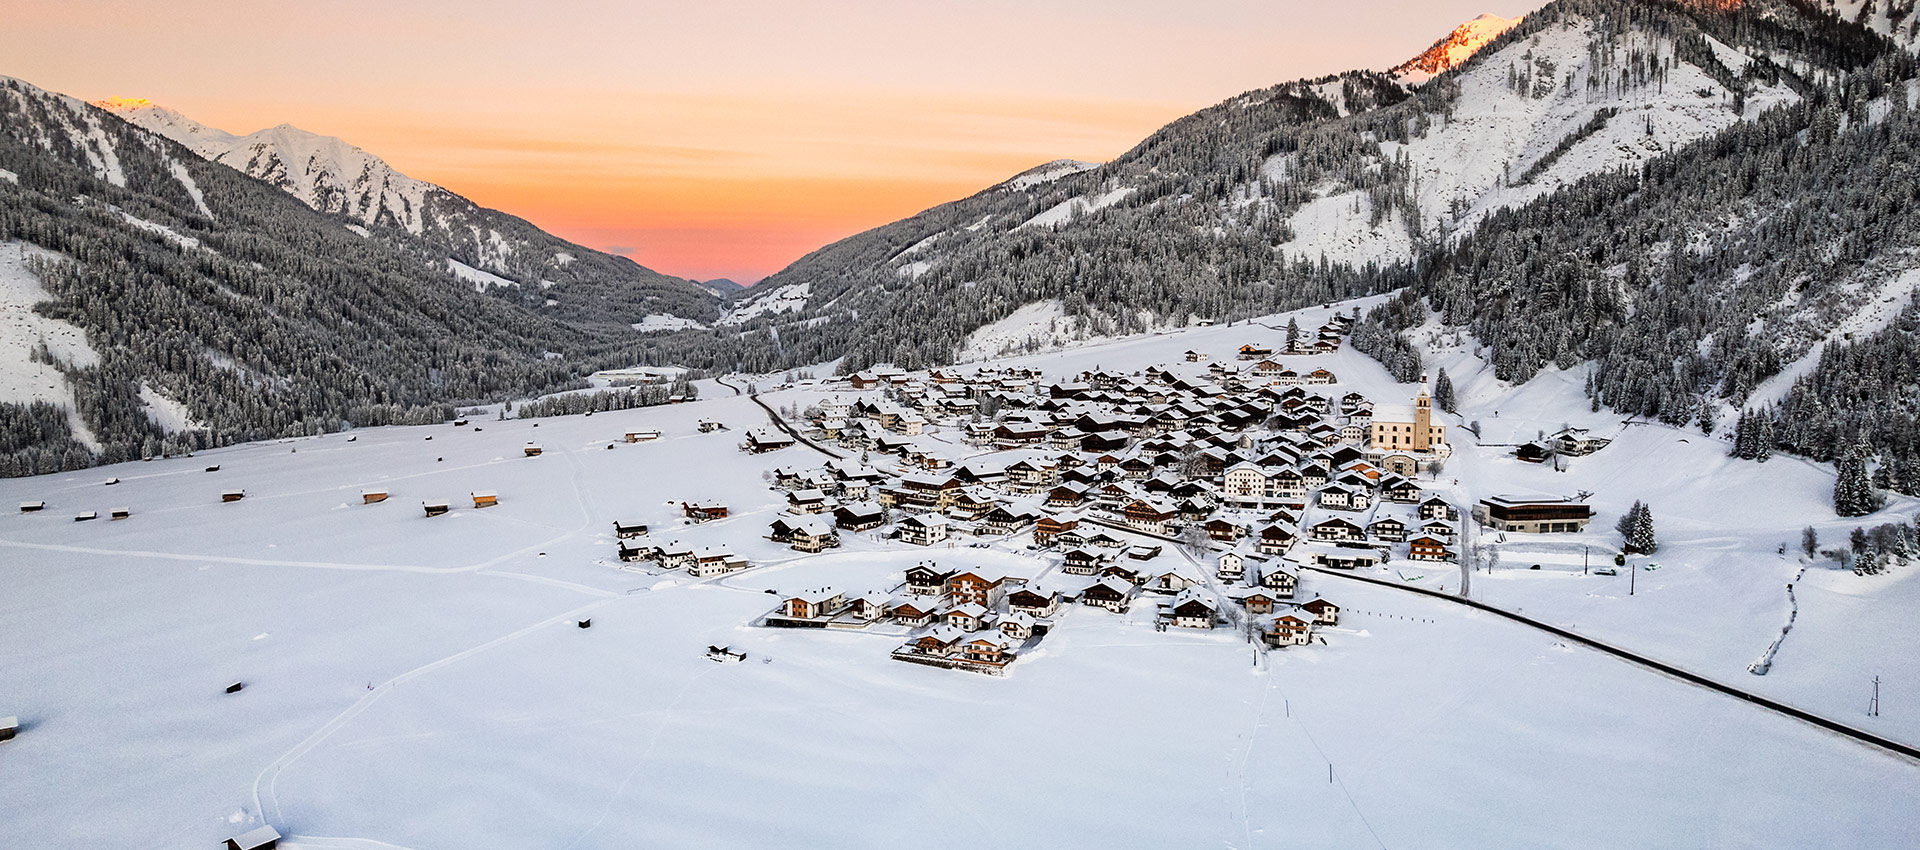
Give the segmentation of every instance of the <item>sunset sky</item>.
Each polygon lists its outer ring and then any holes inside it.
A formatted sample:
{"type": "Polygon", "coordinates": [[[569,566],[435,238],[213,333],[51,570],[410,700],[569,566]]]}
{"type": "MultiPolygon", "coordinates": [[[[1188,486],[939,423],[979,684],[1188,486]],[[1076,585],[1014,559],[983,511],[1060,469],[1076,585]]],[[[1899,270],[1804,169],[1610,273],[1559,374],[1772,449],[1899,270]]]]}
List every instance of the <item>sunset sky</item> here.
{"type": "Polygon", "coordinates": [[[1172,119],[1252,88],[1351,68],[1392,66],[1481,12],[1518,16],[1535,4],[1470,0],[1353,0],[1345,3],[1233,0],[1040,0],[772,2],[756,0],[662,3],[596,0],[277,3],[0,0],[0,73],[89,100],[113,96],[146,97],[210,125],[240,134],[284,122],[350,140],[407,173],[517,215],[564,237],[679,275],[752,281],[833,240],[966,195],[1051,159],[1109,160],[1172,119]]]}

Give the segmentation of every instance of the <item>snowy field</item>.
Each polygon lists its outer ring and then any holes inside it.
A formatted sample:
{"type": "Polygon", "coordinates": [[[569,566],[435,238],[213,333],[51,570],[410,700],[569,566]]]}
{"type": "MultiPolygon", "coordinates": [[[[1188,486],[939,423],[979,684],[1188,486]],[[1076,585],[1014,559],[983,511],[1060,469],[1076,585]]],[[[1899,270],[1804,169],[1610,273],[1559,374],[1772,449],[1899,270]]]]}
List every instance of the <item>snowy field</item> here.
{"type": "MultiPolygon", "coordinates": [[[[20,715],[24,730],[0,749],[0,847],[204,848],[264,821],[282,830],[288,848],[500,848],[1008,846],[1197,847],[1899,847],[1920,845],[1920,765],[1457,605],[1314,573],[1302,585],[1346,608],[1325,643],[1259,655],[1236,632],[1155,632],[1148,605],[1123,616],[1077,607],[1002,679],[889,661],[897,636],[878,631],[800,632],[749,627],[784,592],[828,584],[850,591],[889,589],[918,558],[1048,571],[1014,539],[987,549],[906,547],[860,533],[826,555],[802,556],[761,536],[785,502],[762,478],[772,467],[818,465],[804,447],[748,456],[736,446],[765,413],[708,384],[699,403],[574,417],[367,430],[0,483],[0,500],[48,502],[44,513],[0,517],[0,550],[12,587],[0,600],[0,715],[20,715]],[[649,522],[656,540],[729,545],[760,567],[715,580],[623,567],[614,557],[613,521],[649,522]],[[679,523],[678,501],[725,501],[733,517],[695,527],[679,523]],[[710,643],[746,650],[746,663],[717,665],[702,655],[710,643]],[[123,506],[131,519],[74,523],[74,513],[123,506]],[[616,443],[625,430],[659,428],[659,442],[616,443]],[[467,495],[497,491],[500,506],[474,511],[467,495]],[[388,502],[361,505],[362,488],[388,488],[388,502]],[[453,512],[429,520],[419,506],[449,500],[453,512]],[[730,431],[696,434],[699,419],[725,421],[730,431]]],[[[1746,673],[1786,618],[1784,587],[1800,566],[1774,549],[1814,521],[1831,542],[1844,526],[1825,506],[1832,471],[1782,456],[1764,465],[1728,460],[1715,439],[1611,419],[1618,442],[1562,472],[1522,464],[1450,427],[1460,452],[1435,486],[1456,494],[1591,489],[1600,512],[1587,545],[1614,545],[1613,518],[1636,498],[1650,501],[1665,545],[1628,598],[1621,577],[1580,576],[1575,554],[1508,546],[1501,570],[1474,576],[1471,593],[1904,740],[1920,741],[1911,569],[1867,579],[1817,566],[1799,580],[1799,621],[1765,678],[1746,673]],[[1882,717],[1864,718],[1865,681],[1884,677],[1882,717]]],[[[1473,372],[1470,352],[1442,356],[1490,444],[1588,420],[1576,377],[1551,374],[1514,389],[1473,372]]],[[[1279,330],[1244,324],[1149,336],[1007,361],[1056,374],[1176,363],[1189,347],[1229,361],[1239,343],[1277,341],[1279,330]]],[[[1326,368],[1388,407],[1411,395],[1362,355],[1283,358],[1289,367],[1326,368]]],[[[1428,564],[1419,583],[1458,589],[1458,568],[1428,564]]],[[[957,458],[979,453],[938,432],[921,439],[957,458]]],[[[806,404],[819,389],[769,394],[769,404],[806,404]]]]}

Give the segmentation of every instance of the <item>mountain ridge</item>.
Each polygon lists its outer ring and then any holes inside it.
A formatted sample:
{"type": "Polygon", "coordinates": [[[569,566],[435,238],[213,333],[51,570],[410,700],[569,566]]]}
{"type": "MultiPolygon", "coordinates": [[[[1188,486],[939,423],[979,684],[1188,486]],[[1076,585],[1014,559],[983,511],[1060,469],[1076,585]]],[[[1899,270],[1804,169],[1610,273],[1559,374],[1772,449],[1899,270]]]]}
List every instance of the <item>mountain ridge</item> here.
{"type": "Polygon", "coordinates": [[[495,293],[576,321],[634,322],[656,313],[704,322],[717,318],[720,295],[693,281],[656,272],[626,258],[587,248],[556,237],[509,213],[485,208],[446,188],[405,175],[378,156],[339,137],[317,134],[285,122],[241,136],[208,126],[172,109],[141,98],[109,98],[93,104],[145,129],[182,144],[201,157],[274,185],[317,211],[339,216],[359,235],[409,243],[430,261],[443,266],[452,261],[506,281],[475,280],[475,286],[502,285],[520,291],[495,293]]]}

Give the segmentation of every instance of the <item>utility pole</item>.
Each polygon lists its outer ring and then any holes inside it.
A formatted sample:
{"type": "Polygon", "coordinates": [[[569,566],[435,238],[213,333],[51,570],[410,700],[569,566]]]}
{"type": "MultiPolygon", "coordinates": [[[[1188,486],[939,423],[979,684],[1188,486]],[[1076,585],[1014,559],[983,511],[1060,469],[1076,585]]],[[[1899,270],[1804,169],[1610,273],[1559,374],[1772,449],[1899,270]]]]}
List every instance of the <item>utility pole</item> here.
{"type": "Polygon", "coordinates": [[[1879,690],[1880,678],[1876,675],[1873,681],[1873,690],[1868,713],[1870,717],[1879,717],[1879,690]]]}
{"type": "Polygon", "coordinates": [[[1630,562],[1627,566],[1630,574],[1630,596],[1634,595],[1635,589],[1635,583],[1637,578],[1636,569],[1630,562]]]}
{"type": "Polygon", "coordinates": [[[1583,576],[1588,574],[1588,570],[1590,558],[1590,546],[1583,546],[1583,576]]]}

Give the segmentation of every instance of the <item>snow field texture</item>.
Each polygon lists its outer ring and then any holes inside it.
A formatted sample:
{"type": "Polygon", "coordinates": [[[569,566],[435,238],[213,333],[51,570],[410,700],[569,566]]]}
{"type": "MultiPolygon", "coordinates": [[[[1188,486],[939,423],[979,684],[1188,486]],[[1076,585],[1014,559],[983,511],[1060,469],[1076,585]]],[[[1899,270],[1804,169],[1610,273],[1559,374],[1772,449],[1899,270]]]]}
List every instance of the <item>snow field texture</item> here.
{"type": "MultiPolygon", "coordinates": [[[[1304,576],[1301,599],[1320,593],[1348,609],[1324,643],[1259,655],[1233,630],[1155,632],[1150,604],[1120,616],[1078,606],[1004,679],[891,662],[892,634],[751,628],[781,593],[829,584],[848,591],[887,589],[918,559],[1051,569],[1017,537],[988,550],[907,547],[861,532],[827,555],[802,556],[763,537],[786,503],[761,477],[768,469],[824,462],[801,447],[755,456],[737,450],[743,431],[766,423],[761,409],[713,384],[696,403],[573,417],[382,429],[241,446],[179,458],[0,482],[3,499],[48,501],[47,512],[0,517],[0,549],[13,585],[0,599],[0,713],[22,716],[23,734],[1,746],[0,845],[206,847],[264,820],[290,836],[284,847],[884,847],[910,831],[923,846],[1318,847],[1894,847],[1920,842],[1915,764],[1481,613],[1332,576],[1304,576]],[[648,522],[653,540],[728,545],[759,567],[715,580],[624,567],[614,557],[613,520],[648,522]],[[698,527],[681,524],[678,501],[724,501],[734,516],[698,527]],[[128,521],[72,524],[72,513],[126,504],[128,521]],[[710,643],[747,651],[744,664],[715,664],[702,655],[710,643]],[[626,429],[659,428],[659,442],[619,443],[626,429]],[[499,492],[498,507],[472,509],[475,490],[499,492]],[[435,498],[454,510],[429,520],[419,502],[435,498]],[[698,435],[699,419],[726,421],[732,430],[698,435]],[[364,488],[387,488],[387,502],[361,505],[364,488]]],[[[1786,618],[1785,582],[1798,567],[1773,550],[1809,521],[1841,534],[1824,502],[1832,471],[1782,456],[1764,465],[1728,460],[1719,440],[1586,412],[1578,373],[1548,373],[1517,389],[1478,372],[1465,350],[1438,353],[1489,446],[1444,416],[1458,453],[1434,486],[1460,502],[1495,492],[1595,492],[1593,534],[1507,543],[1501,569],[1473,577],[1472,594],[1907,741],[1920,739],[1920,714],[1889,698],[1880,719],[1863,717],[1864,675],[1877,670],[1895,694],[1912,647],[1910,570],[1867,579],[1815,565],[1801,582],[1799,620],[1766,678],[1745,673],[1786,618]],[[1664,545],[1628,598],[1615,578],[1581,576],[1568,546],[1613,544],[1612,521],[1636,498],[1652,505],[1664,545]],[[1559,471],[1515,462],[1497,445],[1566,422],[1617,431],[1616,443],[1559,471]]],[[[1228,361],[1239,343],[1278,341],[1286,316],[1246,324],[1151,335],[1004,361],[1065,377],[1086,368],[1205,370],[1181,360],[1189,347],[1228,361]]],[[[1362,355],[1348,351],[1283,361],[1337,372],[1341,384],[1389,405],[1412,394],[1362,355]]],[[[980,452],[938,431],[918,440],[959,460],[980,452]]],[[[768,394],[768,404],[809,404],[835,392],[818,387],[768,394]]],[[[1457,568],[1422,564],[1423,582],[1457,588],[1457,568]]]]}

